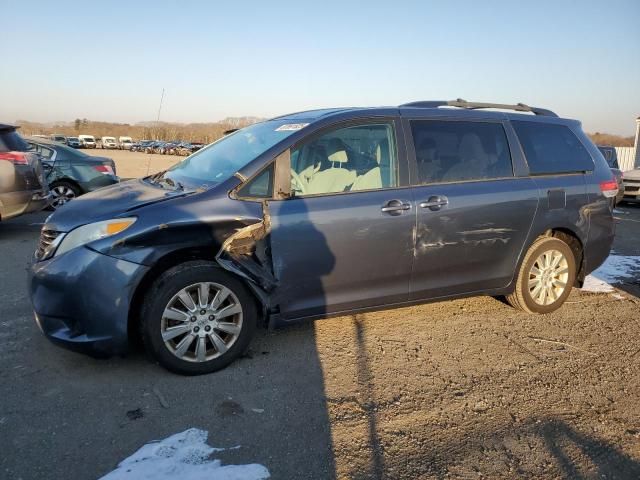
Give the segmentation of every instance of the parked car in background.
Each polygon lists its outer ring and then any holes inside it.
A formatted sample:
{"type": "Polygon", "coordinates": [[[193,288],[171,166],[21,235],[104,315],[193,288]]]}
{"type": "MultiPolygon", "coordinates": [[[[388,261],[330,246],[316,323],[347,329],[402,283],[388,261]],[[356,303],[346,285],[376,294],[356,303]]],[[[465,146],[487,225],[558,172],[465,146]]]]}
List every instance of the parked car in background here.
{"type": "Polygon", "coordinates": [[[197,143],[183,142],[180,146],[176,148],[176,153],[179,155],[187,156],[201,149],[205,145],[201,143],[197,143]]]}
{"type": "Polygon", "coordinates": [[[96,141],[93,135],[79,135],[78,138],[82,149],[83,148],[96,148],[96,141]]]}
{"type": "Polygon", "coordinates": [[[132,145],[130,149],[132,150],[130,151],[135,151],[144,152],[148,146],[155,142],[151,141],[153,140],[140,140],[140,141],[133,144],[132,145]]]}
{"type": "Polygon", "coordinates": [[[118,146],[115,137],[103,136],[101,139],[101,148],[104,149],[116,149],[118,146]]]}
{"type": "Polygon", "coordinates": [[[67,142],[67,137],[61,134],[52,134],[49,138],[50,138],[50,140],[54,141],[64,144],[68,143],[67,142]]]}
{"type": "Polygon", "coordinates": [[[118,139],[118,148],[121,149],[130,150],[133,143],[133,141],[131,137],[125,136],[120,136],[118,139]]]}
{"type": "Polygon", "coordinates": [[[49,204],[50,194],[44,174],[43,167],[37,154],[30,152],[28,145],[17,132],[17,127],[0,123],[0,222],[22,214],[41,210],[49,204]]]}
{"type": "Polygon", "coordinates": [[[624,193],[623,200],[630,202],[640,202],[640,168],[638,168],[630,171],[624,172],[623,183],[624,181],[624,193]]]}
{"type": "Polygon", "coordinates": [[[614,201],[614,205],[623,200],[625,189],[623,177],[625,176],[619,167],[617,153],[614,146],[604,146],[598,145],[597,148],[601,152],[615,177],[618,185],[618,193],[614,201]]]}
{"type": "Polygon", "coordinates": [[[67,141],[66,143],[69,147],[76,148],[80,148],[81,146],[80,142],[78,138],[79,137],[67,137],[67,141]]]}
{"type": "Polygon", "coordinates": [[[27,137],[26,139],[31,151],[35,152],[41,156],[47,182],[51,191],[52,196],[51,207],[56,208],[81,195],[118,182],[114,160],[108,158],[88,155],[80,151],[58,143],[41,139],[27,137]]]}
{"type": "Polygon", "coordinates": [[[129,332],[140,332],[145,347],[161,365],[179,374],[203,374],[223,368],[245,351],[258,325],[278,326],[311,319],[473,295],[505,296],[511,305],[526,312],[549,314],[561,306],[575,287],[608,257],[615,233],[611,202],[618,187],[606,162],[575,120],[563,119],[548,110],[518,105],[457,102],[426,101],[385,108],[327,109],[294,113],[249,126],[220,139],[164,172],[96,191],[70,203],[47,220],[30,274],[30,296],[40,330],[54,342],[72,349],[104,355],[126,351],[129,332]],[[487,110],[508,109],[524,113],[487,110]]]}

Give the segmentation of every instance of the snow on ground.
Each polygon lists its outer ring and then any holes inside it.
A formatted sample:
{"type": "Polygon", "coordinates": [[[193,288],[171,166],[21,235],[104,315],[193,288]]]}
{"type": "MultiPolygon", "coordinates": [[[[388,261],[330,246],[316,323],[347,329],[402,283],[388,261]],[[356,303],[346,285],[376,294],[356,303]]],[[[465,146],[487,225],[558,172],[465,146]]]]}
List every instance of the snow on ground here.
{"type": "Polygon", "coordinates": [[[224,449],[210,447],[207,442],[208,431],[192,428],[185,431],[171,436],[163,440],[153,442],[145,445],[132,455],[120,463],[117,469],[106,475],[100,480],[143,480],[147,479],[160,480],[262,480],[270,477],[269,471],[263,466],[258,464],[236,465],[221,465],[220,460],[208,459],[211,454],[224,449]]]}
{"type": "Polygon", "coordinates": [[[640,277],[640,256],[628,256],[611,254],[599,268],[586,277],[582,290],[589,292],[612,292],[615,288],[610,284],[628,280],[636,279],[640,277]]]}

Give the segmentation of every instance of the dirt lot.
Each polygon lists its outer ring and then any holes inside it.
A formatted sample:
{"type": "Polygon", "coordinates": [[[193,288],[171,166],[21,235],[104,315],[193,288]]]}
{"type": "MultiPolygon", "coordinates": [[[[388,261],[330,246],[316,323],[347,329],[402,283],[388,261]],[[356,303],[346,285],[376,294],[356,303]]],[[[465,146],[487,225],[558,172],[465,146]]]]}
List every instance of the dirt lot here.
{"type": "MultiPolygon", "coordinates": [[[[0,277],[0,361],[0,452],[0,478],[96,478],[114,469],[118,463],[144,444],[195,427],[209,431],[209,445],[235,448],[213,454],[225,463],[261,463],[275,479],[456,478],[640,478],[640,333],[638,277],[630,279],[617,294],[591,294],[574,291],[565,307],[551,315],[539,316],[520,313],[492,298],[467,299],[326,320],[258,334],[248,355],[220,373],[190,379],[173,375],[148,362],[143,353],[100,361],[59,349],[45,340],[34,324],[24,285],[25,267],[36,244],[42,213],[0,223],[2,270],[0,277]]],[[[640,207],[625,207],[618,210],[618,236],[614,249],[620,255],[640,255],[640,207]]],[[[146,173],[145,155],[110,151],[123,177],[146,173]]],[[[153,156],[150,171],[167,166],[178,157],[153,156]]]]}

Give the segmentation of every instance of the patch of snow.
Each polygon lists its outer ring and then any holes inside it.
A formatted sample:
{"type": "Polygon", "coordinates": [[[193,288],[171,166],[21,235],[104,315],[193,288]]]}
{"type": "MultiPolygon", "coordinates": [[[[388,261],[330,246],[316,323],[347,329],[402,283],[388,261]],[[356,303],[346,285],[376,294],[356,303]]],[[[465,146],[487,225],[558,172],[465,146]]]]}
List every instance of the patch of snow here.
{"type": "Polygon", "coordinates": [[[624,300],[627,298],[617,293],[612,293],[612,297],[618,300],[624,300]]]}
{"type": "Polygon", "coordinates": [[[630,213],[622,210],[616,209],[615,210],[614,208],[613,213],[620,214],[628,214],[630,213]]]}
{"type": "Polygon", "coordinates": [[[220,460],[208,459],[212,453],[225,450],[207,445],[208,431],[192,428],[162,440],[153,442],[145,445],[132,455],[120,463],[117,469],[104,476],[101,480],[167,480],[171,479],[190,480],[260,480],[269,478],[270,474],[266,467],[258,464],[234,465],[221,465],[220,460]]]}
{"type": "Polygon", "coordinates": [[[612,292],[614,289],[611,283],[617,283],[623,280],[640,276],[640,256],[628,256],[611,254],[599,268],[586,277],[582,290],[589,292],[612,292]]]}

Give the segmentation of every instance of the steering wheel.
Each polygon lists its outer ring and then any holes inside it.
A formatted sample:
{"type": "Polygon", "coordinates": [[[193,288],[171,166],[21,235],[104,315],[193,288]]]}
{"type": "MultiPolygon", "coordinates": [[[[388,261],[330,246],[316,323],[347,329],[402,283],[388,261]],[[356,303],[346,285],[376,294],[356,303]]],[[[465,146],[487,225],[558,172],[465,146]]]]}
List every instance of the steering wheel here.
{"type": "Polygon", "coordinates": [[[298,188],[294,188],[302,193],[306,193],[306,187],[302,180],[296,172],[292,169],[290,169],[292,178],[294,182],[298,188]]]}

